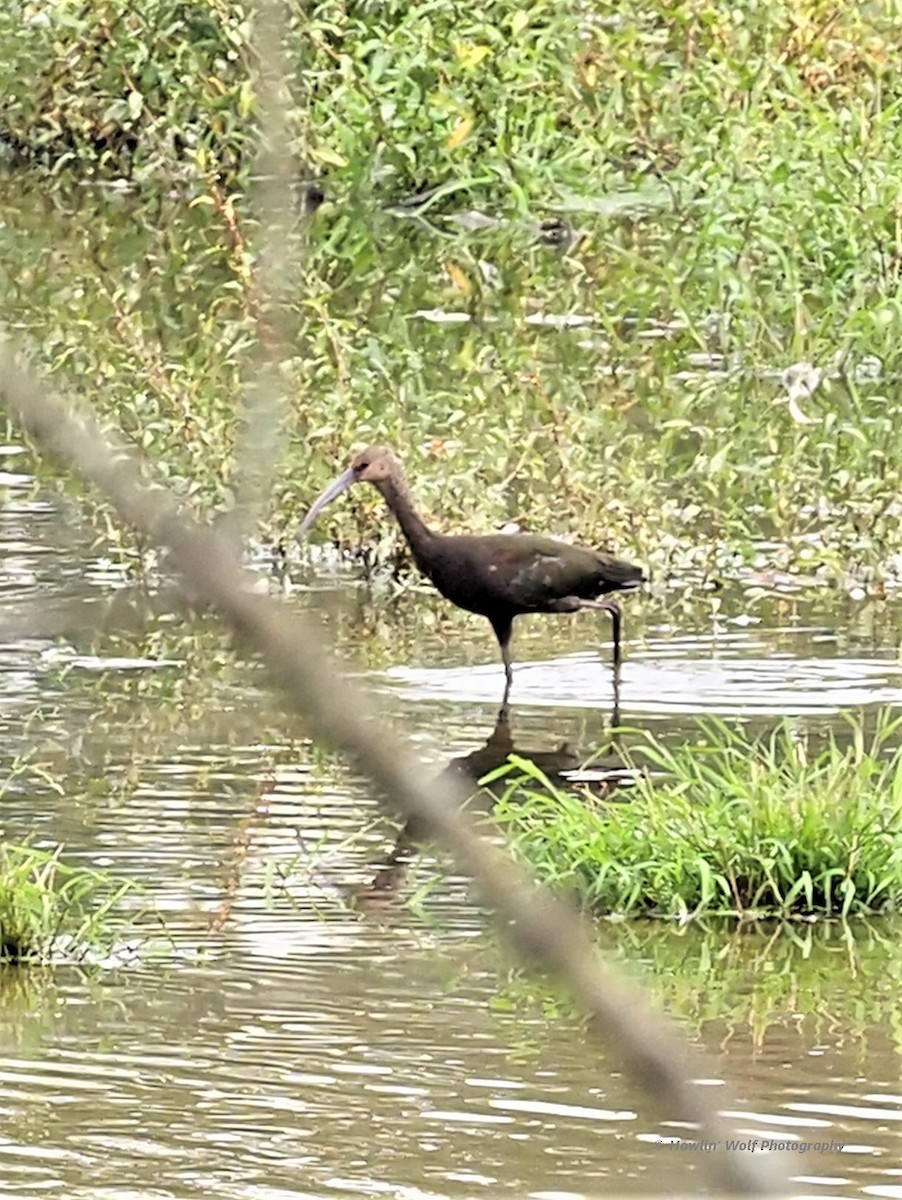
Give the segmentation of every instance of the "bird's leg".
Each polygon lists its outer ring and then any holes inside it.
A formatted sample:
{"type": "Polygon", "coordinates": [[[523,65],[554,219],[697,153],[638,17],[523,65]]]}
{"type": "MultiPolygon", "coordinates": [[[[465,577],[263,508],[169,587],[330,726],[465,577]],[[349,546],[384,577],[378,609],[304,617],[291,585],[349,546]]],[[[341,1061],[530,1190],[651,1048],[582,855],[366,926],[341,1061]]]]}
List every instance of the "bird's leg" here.
{"type": "Polygon", "coordinates": [[[613,652],[613,663],[615,674],[619,673],[621,662],[621,612],[619,604],[613,597],[607,596],[597,600],[580,600],[579,605],[583,608],[591,608],[606,612],[610,615],[612,624],[613,652]]]}
{"type": "Polygon", "coordinates": [[[613,651],[613,679],[614,705],[612,715],[612,723],[615,728],[619,723],[620,683],[622,657],[621,652],[621,611],[618,603],[612,596],[605,596],[598,600],[584,600],[580,601],[580,607],[602,610],[610,614],[612,625],[613,651]]]}
{"type": "Polygon", "coordinates": [[[610,614],[612,625],[613,649],[613,663],[615,671],[615,676],[619,679],[619,674],[621,663],[621,611],[618,603],[615,599],[608,597],[603,602],[603,608],[610,614]]]}
{"type": "Polygon", "coordinates": [[[509,697],[513,680],[510,646],[513,622],[512,618],[504,616],[495,616],[490,618],[492,625],[500,646],[505,673],[505,687],[499,719],[507,715],[509,697]]]}
{"type": "Polygon", "coordinates": [[[499,721],[507,721],[509,709],[509,697],[513,680],[512,665],[510,653],[510,642],[509,638],[501,643],[501,649],[506,681],[501,708],[499,711],[499,721]]]}
{"type": "Polygon", "coordinates": [[[608,596],[602,603],[602,607],[609,613],[612,623],[613,651],[613,699],[612,726],[616,728],[619,724],[621,665],[622,661],[620,640],[621,622],[621,612],[618,601],[608,596]]]}

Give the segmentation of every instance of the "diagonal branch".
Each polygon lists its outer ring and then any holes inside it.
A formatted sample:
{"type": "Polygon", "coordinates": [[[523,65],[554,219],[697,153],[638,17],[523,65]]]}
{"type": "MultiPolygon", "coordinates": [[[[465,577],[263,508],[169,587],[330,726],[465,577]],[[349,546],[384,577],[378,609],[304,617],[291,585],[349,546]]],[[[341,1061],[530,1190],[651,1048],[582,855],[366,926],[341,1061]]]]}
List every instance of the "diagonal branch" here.
{"type": "MultiPolygon", "coordinates": [[[[242,263],[247,274],[244,283],[257,328],[257,348],[254,362],[247,367],[241,416],[242,431],[235,450],[234,481],[237,508],[229,523],[236,535],[251,533],[267,497],[278,455],[281,426],[288,410],[279,363],[291,352],[287,314],[292,287],[298,287],[300,238],[291,228],[293,171],[296,167],[286,115],[289,68],[283,49],[284,33],[281,5],[265,0],[257,5],[254,29],[254,46],[257,64],[256,79],[260,117],[260,130],[250,194],[251,208],[257,222],[252,241],[257,261],[242,263]]],[[[246,259],[249,251],[237,224],[233,205],[220,199],[223,214],[227,215],[238,238],[237,253],[246,259]]]]}

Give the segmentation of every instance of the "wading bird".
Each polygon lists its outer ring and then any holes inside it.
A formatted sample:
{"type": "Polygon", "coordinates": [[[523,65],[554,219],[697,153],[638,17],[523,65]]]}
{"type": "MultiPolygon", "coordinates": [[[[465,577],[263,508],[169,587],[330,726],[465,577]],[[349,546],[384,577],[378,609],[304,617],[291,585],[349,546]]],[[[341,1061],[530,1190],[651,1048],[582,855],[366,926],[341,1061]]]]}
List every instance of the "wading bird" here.
{"type": "Polygon", "coordinates": [[[358,454],[344,472],[319,494],[299,528],[299,542],[324,508],[356,482],[369,482],[379,490],[403,531],[417,565],[444,597],[462,609],[488,617],[500,645],[506,678],[503,704],[507,703],[512,680],[510,645],[514,617],[529,613],[571,613],[587,607],[607,611],[612,621],[615,672],[620,666],[620,606],[610,593],[633,590],[646,581],[641,568],[599,551],[532,534],[444,535],[429,529],[414,507],[400,461],[388,447],[372,446],[358,454]]]}

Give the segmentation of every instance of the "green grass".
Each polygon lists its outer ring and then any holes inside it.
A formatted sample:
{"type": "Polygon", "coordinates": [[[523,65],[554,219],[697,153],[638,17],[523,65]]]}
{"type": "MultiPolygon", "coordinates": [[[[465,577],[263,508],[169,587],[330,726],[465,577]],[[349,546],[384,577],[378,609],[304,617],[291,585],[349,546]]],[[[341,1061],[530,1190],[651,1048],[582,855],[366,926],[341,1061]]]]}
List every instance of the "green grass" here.
{"type": "Polygon", "coordinates": [[[686,918],[705,914],[738,917],[837,917],[895,911],[902,902],[902,718],[884,716],[870,739],[859,724],[849,719],[846,739],[831,733],[821,749],[813,748],[787,721],[763,741],[751,740],[740,730],[712,720],[699,723],[699,737],[673,750],[648,735],[634,755],[650,772],[639,775],[636,786],[601,808],[551,785],[526,760],[514,759],[515,778],[494,812],[518,852],[532,864],[539,878],[574,895],[585,908],[600,914],[686,918]]]}
{"type": "Polygon", "coordinates": [[[73,868],[61,862],[62,847],[49,852],[28,847],[0,843],[0,964],[40,965],[55,962],[100,961],[123,942],[130,925],[119,909],[120,902],[133,890],[131,883],[114,881],[105,874],[81,867],[73,868]]]}

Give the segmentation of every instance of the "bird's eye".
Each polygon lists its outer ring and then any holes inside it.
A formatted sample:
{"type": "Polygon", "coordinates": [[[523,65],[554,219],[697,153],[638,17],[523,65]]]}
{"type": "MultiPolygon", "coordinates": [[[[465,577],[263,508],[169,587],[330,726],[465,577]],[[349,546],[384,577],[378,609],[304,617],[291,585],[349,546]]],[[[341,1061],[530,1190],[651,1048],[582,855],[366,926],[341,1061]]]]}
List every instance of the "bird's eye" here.
{"type": "Polygon", "coordinates": [[[369,463],[365,461],[363,462],[359,462],[354,465],[354,469],[355,473],[360,474],[368,468],[369,463]]]}

